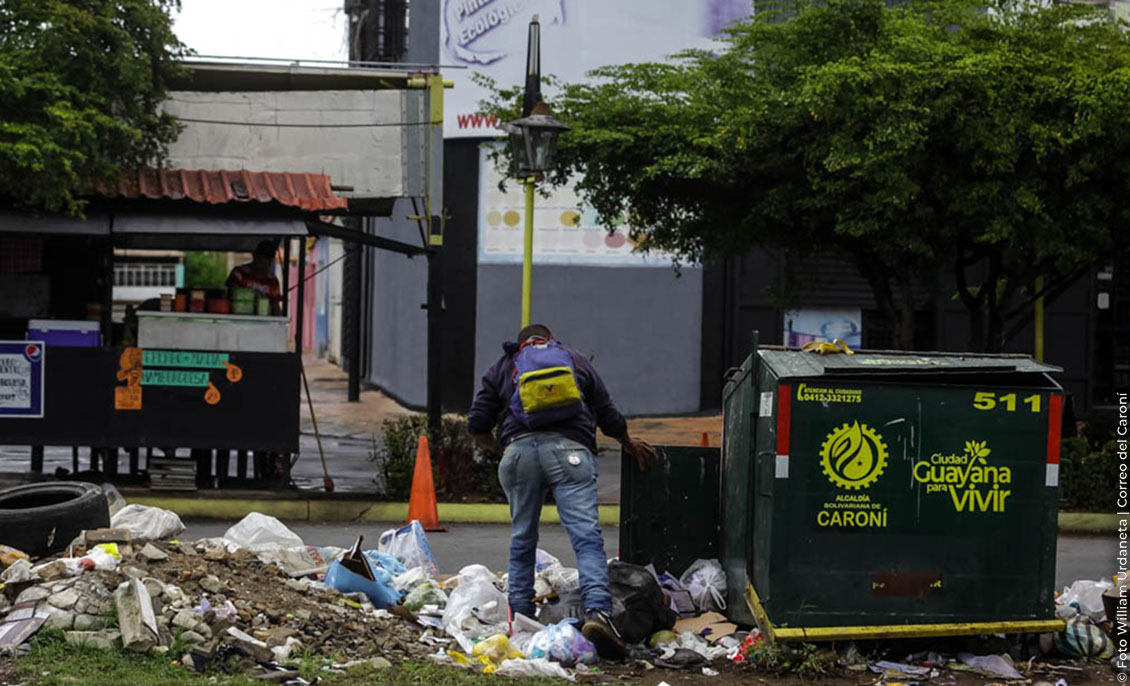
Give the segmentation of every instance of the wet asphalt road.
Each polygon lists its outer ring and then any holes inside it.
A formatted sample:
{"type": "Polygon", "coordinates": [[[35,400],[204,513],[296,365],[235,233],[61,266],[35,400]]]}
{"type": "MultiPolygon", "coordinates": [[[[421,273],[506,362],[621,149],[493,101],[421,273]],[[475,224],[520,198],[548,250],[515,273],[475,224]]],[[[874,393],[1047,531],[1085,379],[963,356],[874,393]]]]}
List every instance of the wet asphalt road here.
{"type": "MultiPolygon", "coordinates": [[[[442,571],[452,573],[469,564],[481,563],[496,571],[505,571],[508,558],[509,526],[496,524],[451,524],[446,532],[428,534],[428,539],[442,571]]],[[[1077,579],[1095,579],[1111,575],[1115,570],[1116,539],[1112,536],[1060,535],[1058,545],[1055,584],[1059,589],[1077,579]]],[[[356,524],[287,522],[288,526],[309,544],[347,547],[361,534],[375,544],[376,537],[392,524],[356,524]]],[[[565,530],[560,525],[542,525],[539,546],[559,558],[568,566],[575,566],[575,558],[565,530]]],[[[191,520],[186,522],[187,530],[181,537],[189,540],[206,537],[222,536],[231,523],[207,520],[191,520]]],[[[613,556],[618,552],[619,527],[605,527],[604,534],[606,555],[613,556]]],[[[678,574],[683,570],[669,570],[678,574]]]]}

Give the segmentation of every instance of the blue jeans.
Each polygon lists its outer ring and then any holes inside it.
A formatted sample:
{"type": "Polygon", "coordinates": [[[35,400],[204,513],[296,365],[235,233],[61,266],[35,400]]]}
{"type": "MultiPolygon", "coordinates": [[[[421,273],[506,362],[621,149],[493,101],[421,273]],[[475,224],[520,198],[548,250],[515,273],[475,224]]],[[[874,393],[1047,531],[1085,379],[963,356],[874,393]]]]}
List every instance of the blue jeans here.
{"type": "Polygon", "coordinates": [[[539,518],[547,490],[552,490],[560,518],[568,533],[577,558],[581,593],[585,609],[611,611],[612,603],[604,544],[598,519],[596,459],[592,452],[581,444],[553,433],[534,433],[517,438],[506,447],[499,468],[499,479],[508,499],[513,526],[509,566],[509,601],[512,612],[534,617],[534,581],[539,518]]]}

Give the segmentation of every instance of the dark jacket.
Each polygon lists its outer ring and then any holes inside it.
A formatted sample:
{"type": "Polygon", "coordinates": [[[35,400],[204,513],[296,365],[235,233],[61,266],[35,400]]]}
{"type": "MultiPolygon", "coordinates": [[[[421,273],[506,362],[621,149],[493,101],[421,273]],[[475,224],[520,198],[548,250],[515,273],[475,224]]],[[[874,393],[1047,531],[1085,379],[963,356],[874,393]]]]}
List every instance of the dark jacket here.
{"type": "MultiPolygon", "coordinates": [[[[542,431],[556,433],[581,444],[596,452],[596,430],[597,426],[608,436],[618,439],[627,433],[627,422],[614,404],[602,380],[590,362],[585,356],[563,345],[572,354],[577,379],[584,401],[583,411],[562,423],[538,429],[542,431]]],[[[514,369],[513,356],[519,351],[516,342],[503,343],[504,354],[483,374],[481,387],[476,395],[468,415],[468,428],[471,434],[488,434],[498,425],[497,441],[503,448],[518,435],[532,431],[510,412],[510,400],[514,390],[514,369]]]]}

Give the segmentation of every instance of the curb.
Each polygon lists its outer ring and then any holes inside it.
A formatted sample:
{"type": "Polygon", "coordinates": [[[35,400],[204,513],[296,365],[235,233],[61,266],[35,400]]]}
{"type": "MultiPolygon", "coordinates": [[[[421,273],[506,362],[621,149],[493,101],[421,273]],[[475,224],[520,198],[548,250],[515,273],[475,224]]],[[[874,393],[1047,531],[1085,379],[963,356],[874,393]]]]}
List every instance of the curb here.
{"type": "MultiPolygon", "coordinates": [[[[401,502],[378,502],[355,500],[295,499],[285,500],[231,499],[128,495],[128,502],[170,510],[182,517],[208,519],[237,520],[252,512],[258,512],[284,520],[322,522],[376,522],[405,523],[409,504],[401,502]]],[[[485,523],[510,524],[509,506],[501,504],[438,503],[437,508],[441,523],[485,523]]],[[[599,506],[599,520],[602,525],[619,525],[620,506],[599,506]]],[[[558,524],[560,520],[556,507],[548,505],[542,509],[541,523],[558,524]]]]}

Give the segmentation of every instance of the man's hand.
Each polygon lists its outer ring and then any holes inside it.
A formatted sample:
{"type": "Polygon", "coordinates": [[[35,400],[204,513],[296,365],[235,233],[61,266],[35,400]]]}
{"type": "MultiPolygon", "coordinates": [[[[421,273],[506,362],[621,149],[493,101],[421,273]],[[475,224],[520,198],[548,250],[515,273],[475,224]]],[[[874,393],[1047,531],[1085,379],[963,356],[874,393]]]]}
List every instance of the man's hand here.
{"type": "Polygon", "coordinates": [[[492,454],[498,454],[498,446],[493,434],[486,433],[484,434],[473,434],[472,437],[478,446],[485,451],[492,454]]]}
{"type": "Polygon", "coordinates": [[[618,440],[622,447],[622,451],[635,459],[638,468],[642,471],[647,469],[651,460],[655,458],[657,454],[656,448],[646,441],[639,439],[634,439],[626,434],[618,440]]]}

